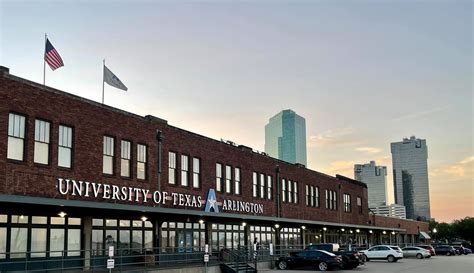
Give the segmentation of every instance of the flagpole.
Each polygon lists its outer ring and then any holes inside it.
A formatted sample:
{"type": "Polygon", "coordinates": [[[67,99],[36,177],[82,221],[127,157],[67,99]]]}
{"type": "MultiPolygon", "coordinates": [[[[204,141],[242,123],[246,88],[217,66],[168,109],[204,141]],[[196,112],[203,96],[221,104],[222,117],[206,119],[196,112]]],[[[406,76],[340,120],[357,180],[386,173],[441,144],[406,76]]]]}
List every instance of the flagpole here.
{"type": "Polygon", "coordinates": [[[103,59],[103,79],[102,88],[103,86],[102,91],[102,104],[104,104],[104,91],[105,87],[104,85],[105,77],[104,72],[105,74],[104,70],[105,72],[105,59],[103,59]]]}
{"type": "Polygon", "coordinates": [[[45,85],[45,77],[46,63],[45,59],[46,47],[47,38],[47,34],[45,32],[45,44],[43,56],[44,67],[43,68],[43,85],[45,85]]]}

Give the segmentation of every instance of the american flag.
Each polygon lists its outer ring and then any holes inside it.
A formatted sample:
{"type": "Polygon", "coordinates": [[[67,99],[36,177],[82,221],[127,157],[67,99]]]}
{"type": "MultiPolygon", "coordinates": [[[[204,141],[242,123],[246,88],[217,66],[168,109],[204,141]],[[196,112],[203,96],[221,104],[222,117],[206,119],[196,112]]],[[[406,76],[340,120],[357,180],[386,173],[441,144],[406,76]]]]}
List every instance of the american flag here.
{"type": "Polygon", "coordinates": [[[46,41],[45,52],[45,57],[44,55],[45,60],[53,71],[58,68],[64,66],[63,60],[59,54],[50,42],[48,38],[46,41]]]}

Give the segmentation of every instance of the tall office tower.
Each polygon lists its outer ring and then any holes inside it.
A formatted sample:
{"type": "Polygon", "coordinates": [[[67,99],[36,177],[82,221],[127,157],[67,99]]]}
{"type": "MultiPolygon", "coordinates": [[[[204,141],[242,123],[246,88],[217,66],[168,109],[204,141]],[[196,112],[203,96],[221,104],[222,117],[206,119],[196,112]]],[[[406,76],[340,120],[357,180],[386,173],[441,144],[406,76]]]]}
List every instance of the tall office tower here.
{"type": "Polygon", "coordinates": [[[307,166],[306,139],[306,132],[305,119],[291,110],[284,110],[279,113],[271,118],[270,118],[269,122],[265,127],[265,152],[271,156],[291,163],[299,163],[307,166]]]}
{"type": "Polygon", "coordinates": [[[379,206],[383,206],[387,204],[387,188],[386,184],[387,168],[384,166],[376,166],[375,161],[371,161],[367,164],[354,164],[354,178],[357,180],[367,184],[368,190],[368,198],[369,208],[371,208],[379,206]]]}
{"type": "Polygon", "coordinates": [[[429,187],[427,161],[428,154],[427,151],[426,140],[422,139],[418,139],[414,136],[402,139],[404,141],[391,143],[391,148],[393,167],[394,183],[395,203],[406,206],[406,215],[408,219],[413,219],[430,220],[430,210],[429,187]]]}

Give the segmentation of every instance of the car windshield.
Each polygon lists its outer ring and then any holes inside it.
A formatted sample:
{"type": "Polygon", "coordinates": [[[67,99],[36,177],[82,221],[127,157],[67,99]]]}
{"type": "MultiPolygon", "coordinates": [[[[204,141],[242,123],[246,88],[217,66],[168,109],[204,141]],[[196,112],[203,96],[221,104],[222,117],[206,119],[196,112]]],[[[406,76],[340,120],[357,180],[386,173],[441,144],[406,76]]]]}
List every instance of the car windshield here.
{"type": "Polygon", "coordinates": [[[394,246],[389,247],[394,250],[396,250],[400,251],[402,249],[398,248],[400,247],[394,246]]]}

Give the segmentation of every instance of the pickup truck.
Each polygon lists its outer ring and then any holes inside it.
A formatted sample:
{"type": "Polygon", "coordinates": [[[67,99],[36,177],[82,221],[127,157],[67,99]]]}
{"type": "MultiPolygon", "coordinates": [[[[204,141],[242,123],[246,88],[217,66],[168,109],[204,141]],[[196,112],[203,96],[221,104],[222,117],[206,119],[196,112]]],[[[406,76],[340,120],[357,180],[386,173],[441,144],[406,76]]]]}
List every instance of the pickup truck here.
{"type": "Polygon", "coordinates": [[[325,244],[312,244],[308,246],[305,250],[324,250],[334,254],[337,255],[341,256],[342,259],[341,268],[346,269],[352,269],[357,267],[360,265],[364,264],[364,260],[362,259],[362,255],[357,251],[352,251],[340,250],[339,244],[323,243],[325,244]]]}

